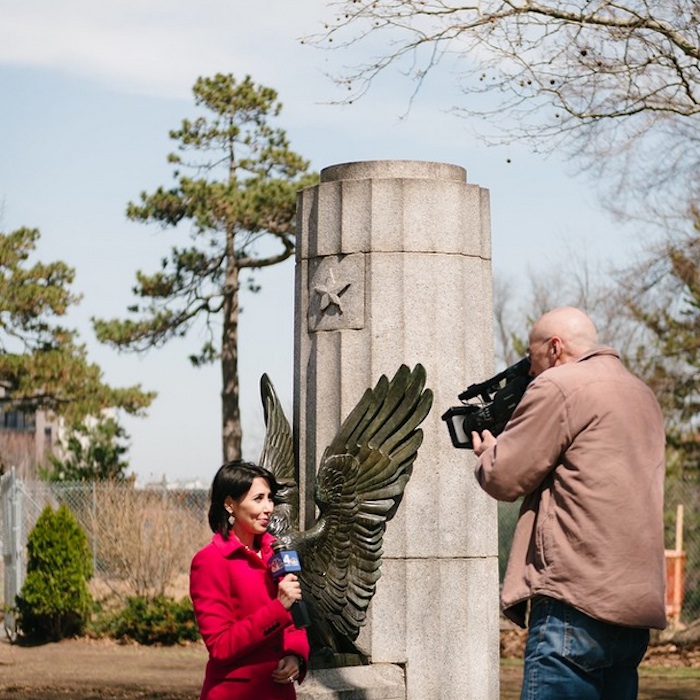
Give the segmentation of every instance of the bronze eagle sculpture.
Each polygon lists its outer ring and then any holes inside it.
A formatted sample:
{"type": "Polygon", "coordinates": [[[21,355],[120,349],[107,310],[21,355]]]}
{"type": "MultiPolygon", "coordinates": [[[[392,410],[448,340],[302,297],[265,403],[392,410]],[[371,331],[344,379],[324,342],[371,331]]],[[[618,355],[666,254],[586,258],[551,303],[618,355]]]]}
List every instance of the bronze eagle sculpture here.
{"type": "Polygon", "coordinates": [[[313,526],[302,531],[298,524],[299,501],[292,431],[268,376],[261,377],[261,393],[267,430],[259,464],[272,472],[280,486],[276,499],[277,503],[268,530],[289,548],[297,551],[303,568],[299,575],[303,597],[310,614],[309,639],[316,665],[331,665],[334,657],[357,656],[360,663],[368,663],[367,655],[355,644],[381,574],[382,543],[387,521],[394,516],[402,499],[423,435],[419,425],[429,413],[433,398],[432,390],[425,388],[426,372],[420,363],[412,370],[403,364],[391,380],[382,374],[373,389],[367,389],[356,406],[343,422],[331,444],[325,449],[316,473],[314,496],[318,516],[313,526]]]}

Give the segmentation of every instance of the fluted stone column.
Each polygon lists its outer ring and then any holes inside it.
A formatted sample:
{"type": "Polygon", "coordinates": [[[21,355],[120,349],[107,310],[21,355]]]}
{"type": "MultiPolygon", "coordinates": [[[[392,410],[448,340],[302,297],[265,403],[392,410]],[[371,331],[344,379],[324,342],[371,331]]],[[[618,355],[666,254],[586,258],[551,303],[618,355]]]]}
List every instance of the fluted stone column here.
{"type": "Polygon", "coordinates": [[[370,652],[373,664],[405,664],[406,700],[497,700],[499,661],[497,522],[496,504],[480,491],[473,476],[474,459],[470,451],[454,449],[441,416],[466,386],[493,374],[490,223],[488,190],[466,182],[466,170],[451,164],[411,161],[370,161],[335,165],[322,170],[320,184],[299,194],[296,272],[295,371],[295,426],[299,455],[301,493],[306,496],[302,517],[313,523],[313,479],[321,454],[366,388],[373,386],[382,373],[391,377],[402,363],[425,365],[428,385],[434,392],[433,410],[422,425],[425,435],[400,510],[387,527],[381,578],[370,609],[370,620],[357,641],[370,652]]]}

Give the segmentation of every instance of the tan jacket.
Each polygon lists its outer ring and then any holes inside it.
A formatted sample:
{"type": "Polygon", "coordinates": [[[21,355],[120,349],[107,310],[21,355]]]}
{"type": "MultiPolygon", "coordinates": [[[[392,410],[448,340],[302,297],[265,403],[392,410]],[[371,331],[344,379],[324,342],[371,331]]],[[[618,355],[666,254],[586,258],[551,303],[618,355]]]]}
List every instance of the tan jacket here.
{"type": "Polygon", "coordinates": [[[521,626],[525,625],[525,600],[540,594],[561,600],[595,618],[623,626],[665,628],[665,563],[663,533],[663,498],[665,434],[662,415],[656,398],[648,387],[626,370],[612,348],[597,348],[575,362],[545,370],[530,385],[495,447],[485,450],[476,466],[476,476],[483,489],[498,500],[513,501],[524,495],[501,596],[505,614],[521,626]]]}

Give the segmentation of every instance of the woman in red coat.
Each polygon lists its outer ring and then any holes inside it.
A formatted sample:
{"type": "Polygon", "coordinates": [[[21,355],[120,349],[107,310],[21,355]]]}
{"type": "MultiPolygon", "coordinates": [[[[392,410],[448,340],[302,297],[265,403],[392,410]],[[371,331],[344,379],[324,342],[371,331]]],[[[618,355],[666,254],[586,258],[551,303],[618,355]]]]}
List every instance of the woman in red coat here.
{"type": "Polygon", "coordinates": [[[198,626],[209,654],[200,700],[293,700],[296,696],[294,684],[303,680],[308,659],[309,647],[305,630],[294,628],[290,609],[293,603],[301,598],[300,584],[295,574],[288,574],[276,584],[271,574],[268,563],[272,555],[271,544],[276,540],[266,531],[274,505],[273,499],[278,487],[273,475],[262,467],[241,461],[224,464],[214,477],[208,519],[214,535],[211,542],[193,557],[190,575],[190,593],[198,626]]]}

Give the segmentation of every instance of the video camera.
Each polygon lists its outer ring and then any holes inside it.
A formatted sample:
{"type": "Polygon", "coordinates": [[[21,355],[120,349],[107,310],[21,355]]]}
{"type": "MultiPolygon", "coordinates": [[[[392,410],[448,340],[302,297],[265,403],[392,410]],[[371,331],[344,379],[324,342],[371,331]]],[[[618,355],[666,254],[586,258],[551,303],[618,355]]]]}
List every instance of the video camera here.
{"type": "Polygon", "coordinates": [[[458,396],[464,405],[449,408],[441,417],[446,422],[454,448],[473,448],[471,434],[472,430],[480,433],[484,430],[489,430],[494,436],[500,434],[509,420],[532,378],[529,376],[530,364],[529,358],[525,357],[484,382],[471,385],[458,396]],[[478,398],[481,403],[467,403],[478,398]]]}

